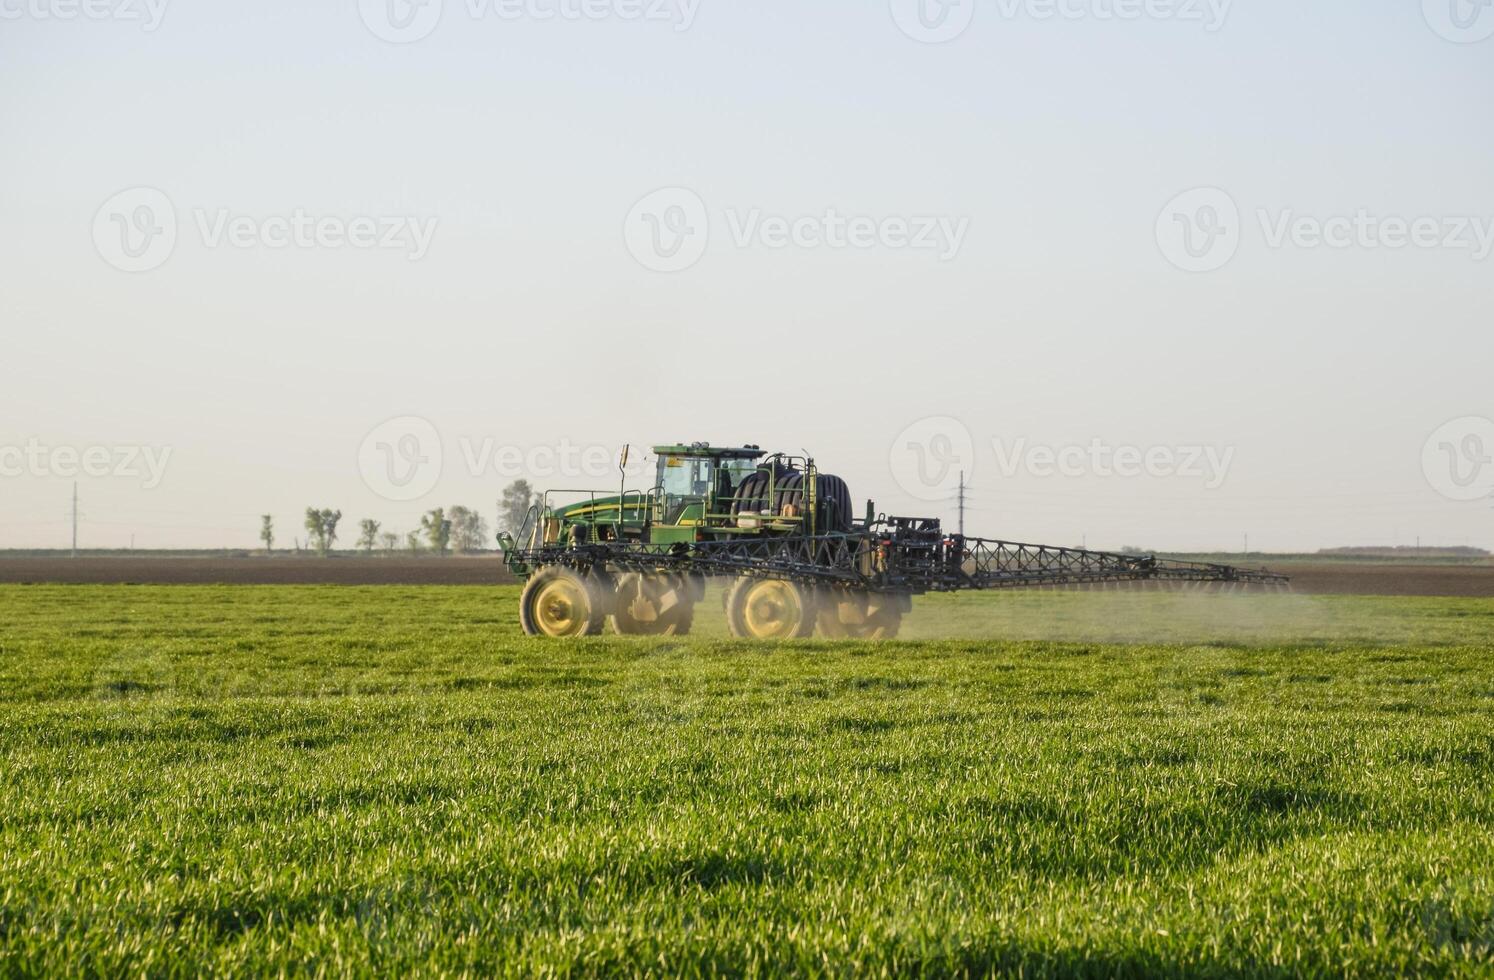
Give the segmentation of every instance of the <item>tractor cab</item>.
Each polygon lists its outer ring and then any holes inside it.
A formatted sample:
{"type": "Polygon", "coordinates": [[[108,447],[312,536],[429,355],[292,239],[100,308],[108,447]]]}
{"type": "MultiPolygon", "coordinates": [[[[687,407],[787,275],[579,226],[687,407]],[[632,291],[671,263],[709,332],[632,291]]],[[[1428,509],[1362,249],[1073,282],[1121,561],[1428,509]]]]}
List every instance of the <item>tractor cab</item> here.
{"type": "Polygon", "coordinates": [[[731,503],[744,480],[758,472],[758,461],[765,455],[758,447],[716,448],[704,443],[660,446],[653,448],[658,460],[650,538],[654,544],[697,540],[704,528],[721,527],[732,520],[731,503]]]}
{"type": "MultiPolygon", "coordinates": [[[[650,490],[620,488],[615,496],[591,490],[552,490],[545,493],[517,534],[499,537],[505,553],[518,552],[516,537],[530,548],[632,545],[666,551],[687,543],[768,536],[838,534],[850,533],[853,524],[849,491],[842,479],[817,472],[810,458],[766,453],[757,446],[715,447],[703,442],[656,446],[657,471],[650,490]]],[[[628,454],[625,448],[618,463],[626,475],[628,454]]],[[[522,573],[523,563],[511,564],[516,573],[522,573]]]]}

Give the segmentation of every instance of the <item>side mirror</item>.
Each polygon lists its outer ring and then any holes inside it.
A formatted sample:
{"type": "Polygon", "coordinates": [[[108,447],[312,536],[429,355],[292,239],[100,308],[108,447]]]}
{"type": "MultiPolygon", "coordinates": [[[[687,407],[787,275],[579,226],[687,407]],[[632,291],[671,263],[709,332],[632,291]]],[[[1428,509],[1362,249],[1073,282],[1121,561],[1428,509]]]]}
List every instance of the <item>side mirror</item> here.
{"type": "Polygon", "coordinates": [[[619,463],[619,470],[625,470],[628,463],[630,451],[630,445],[625,444],[620,454],[619,463]]]}

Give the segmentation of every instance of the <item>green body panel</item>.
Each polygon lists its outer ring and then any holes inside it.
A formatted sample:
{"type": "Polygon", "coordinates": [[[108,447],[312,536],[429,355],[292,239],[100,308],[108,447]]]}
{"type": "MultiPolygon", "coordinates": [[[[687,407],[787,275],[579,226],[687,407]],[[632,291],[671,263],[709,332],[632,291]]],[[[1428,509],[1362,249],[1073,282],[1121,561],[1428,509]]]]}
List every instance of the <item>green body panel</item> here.
{"type": "Polygon", "coordinates": [[[650,506],[645,498],[630,493],[626,502],[620,506],[620,495],[602,496],[551,509],[550,516],[559,519],[567,526],[574,524],[597,525],[612,525],[619,522],[619,509],[621,509],[621,522],[625,525],[641,526],[645,524],[650,512],[650,506]]]}
{"type": "Polygon", "coordinates": [[[677,513],[669,515],[670,523],[665,524],[657,502],[631,495],[620,507],[618,495],[599,497],[552,509],[549,516],[560,521],[560,539],[567,540],[573,527],[585,528],[584,540],[614,540],[620,537],[637,540],[645,544],[670,544],[697,540],[697,534],[704,530],[705,503],[690,503],[677,513]]]}
{"type": "Polygon", "coordinates": [[[650,529],[649,543],[653,544],[664,545],[682,542],[691,542],[696,541],[699,529],[695,526],[681,526],[655,525],[650,529]]]}

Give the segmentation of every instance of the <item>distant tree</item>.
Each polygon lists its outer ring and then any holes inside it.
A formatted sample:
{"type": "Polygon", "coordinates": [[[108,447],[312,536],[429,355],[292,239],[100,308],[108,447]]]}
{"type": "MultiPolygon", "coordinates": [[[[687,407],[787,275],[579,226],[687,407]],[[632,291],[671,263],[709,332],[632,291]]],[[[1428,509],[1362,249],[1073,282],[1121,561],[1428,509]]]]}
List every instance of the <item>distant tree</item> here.
{"type": "Polygon", "coordinates": [[[419,532],[412,531],[407,533],[406,538],[406,544],[407,548],[411,554],[418,554],[422,549],[419,532]]]}
{"type": "Polygon", "coordinates": [[[512,534],[518,534],[530,508],[537,500],[538,495],[527,480],[517,479],[511,483],[502,491],[499,503],[499,519],[502,529],[512,534]]]}
{"type": "Polygon", "coordinates": [[[450,520],[452,528],[452,540],[455,550],[463,553],[481,550],[484,546],[488,533],[488,526],[485,519],[477,512],[461,506],[453,506],[450,511],[450,520]]]}
{"type": "Polygon", "coordinates": [[[323,526],[321,519],[321,511],[313,507],[308,507],[305,512],[304,527],[308,534],[308,544],[316,546],[319,551],[325,551],[323,526]]]}
{"type": "Polygon", "coordinates": [[[452,522],[446,518],[444,508],[436,508],[422,517],[421,522],[421,528],[432,549],[442,556],[446,554],[451,537],[452,522]]]}
{"type": "Polygon", "coordinates": [[[391,553],[398,547],[400,539],[398,534],[386,531],[380,534],[379,538],[382,549],[386,554],[391,553]]]}
{"type": "Polygon", "coordinates": [[[318,553],[324,556],[330,551],[337,539],[337,526],[342,516],[341,510],[319,509],[310,507],[306,509],[304,525],[309,534],[309,542],[314,544],[318,553]]]}
{"type": "Polygon", "coordinates": [[[266,514],[262,516],[262,523],[260,533],[260,539],[264,544],[267,553],[273,553],[274,537],[273,520],[272,515],[266,514]]]}
{"type": "Polygon", "coordinates": [[[372,519],[363,519],[360,523],[361,533],[358,542],[359,546],[367,553],[371,554],[377,542],[381,523],[372,519]]]}

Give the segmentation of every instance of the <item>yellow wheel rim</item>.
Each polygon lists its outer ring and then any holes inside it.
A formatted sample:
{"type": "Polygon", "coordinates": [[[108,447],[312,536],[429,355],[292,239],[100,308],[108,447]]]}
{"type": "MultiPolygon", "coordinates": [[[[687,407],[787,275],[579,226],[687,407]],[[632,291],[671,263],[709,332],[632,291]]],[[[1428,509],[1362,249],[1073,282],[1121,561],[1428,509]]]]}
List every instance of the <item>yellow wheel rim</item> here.
{"type": "Polygon", "coordinates": [[[535,596],[533,602],[533,619],[536,626],[546,635],[554,637],[582,635],[587,629],[590,612],[590,601],[583,588],[576,583],[565,579],[558,579],[543,586],[535,596]]]}
{"type": "Polygon", "coordinates": [[[775,580],[759,581],[751,586],[746,595],[743,607],[743,622],[752,637],[766,639],[789,637],[794,636],[805,614],[799,590],[789,583],[775,580]]]}

